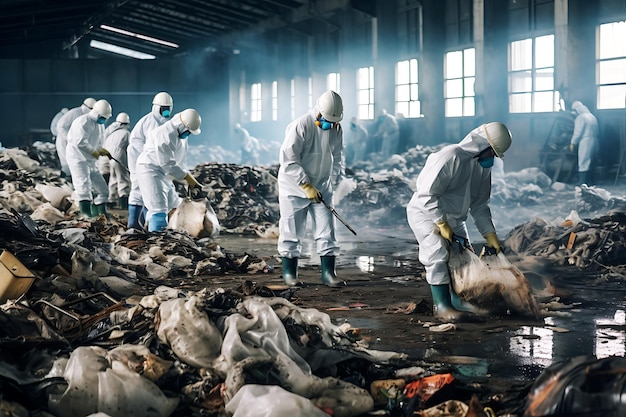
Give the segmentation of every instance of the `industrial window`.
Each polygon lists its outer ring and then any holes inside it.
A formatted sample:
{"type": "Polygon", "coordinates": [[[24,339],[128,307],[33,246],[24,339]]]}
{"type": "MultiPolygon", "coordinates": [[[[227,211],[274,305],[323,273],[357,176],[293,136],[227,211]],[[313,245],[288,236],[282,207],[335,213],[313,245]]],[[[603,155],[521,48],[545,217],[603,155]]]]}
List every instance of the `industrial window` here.
{"type": "Polygon", "coordinates": [[[509,70],[509,112],[514,113],[549,112],[558,111],[559,93],[554,88],[554,35],[545,35],[512,42],[510,43],[508,64],[509,70]]]}
{"type": "Polygon", "coordinates": [[[327,90],[332,90],[338,93],[340,93],[340,74],[338,73],[329,73],[327,76],[327,90]]]}
{"type": "Polygon", "coordinates": [[[262,117],[262,104],[261,83],[256,83],[251,85],[251,116],[250,120],[253,122],[257,121],[261,121],[262,117]]]}
{"type": "Polygon", "coordinates": [[[418,91],[418,62],[416,58],[397,62],[396,67],[396,114],[401,114],[408,118],[416,118],[421,116],[421,112],[418,91]]]}
{"type": "Polygon", "coordinates": [[[444,59],[444,83],[445,115],[447,117],[475,116],[475,48],[468,48],[463,50],[453,51],[446,53],[444,59]]]}
{"type": "Polygon", "coordinates": [[[291,120],[295,119],[296,106],[295,97],[295,80],[291,78],[290,87],[290,96],[291,116],[291,120]]]}
{"type": "Polygon", "coordinates": [[[272,120],[275,121],[278,119],[278,86],[277,81],[273,81],[271,86],[272,90],[272,120]]]}
{"type": "Polygon", "coordinates": [[[597,51],[598,56],[597,61],[597,109],[605,109],[626,108],[626,41],[626,21],[620,21],[600,25],[598,29],[597,42],[598,46],[597,51]]]}
{"type": "Polygon", "coordinates": [[[357,95],[358,117],[361,120],[373,119],[374,115],[374,67],[372,66],[359,68],[357,72],[357,95]]]}

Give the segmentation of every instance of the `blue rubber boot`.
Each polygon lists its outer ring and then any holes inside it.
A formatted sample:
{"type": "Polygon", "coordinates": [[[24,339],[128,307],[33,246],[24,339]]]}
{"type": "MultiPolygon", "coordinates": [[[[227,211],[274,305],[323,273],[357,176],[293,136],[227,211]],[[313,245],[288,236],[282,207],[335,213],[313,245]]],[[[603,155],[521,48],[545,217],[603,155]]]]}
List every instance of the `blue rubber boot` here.
{"type": "Polygon", "coordinates": [[[297,285],[298,279],[298,258],[296,257],[292,258],[282,257],[282,273],[283,279],[286,285],[293,286],[297,285]]]}
{"type": "Polygon", "coordinates": [[[143,207],[139,205],[128,205],[128,220],[127,227],[128,229],[133,228],[138,230],[142,230],[139,220],[141,212],[143,207]]]}
{"type": "Polygon", "coordinates": [[[151,216],[148,222],[148,232],[159,232],[165,230],[168,224],[167,219],[167,213],[155,213],[151,215],[151,216]]]}
{"type": "Polygon", "coordinates": [[[321,263],[322,281],[326,286],[336,288],[334,287],[340,287],[346,283],[337,280],[336,269],[335,267],[336,263],[336,256],[321,256],[321,263]]]}
{"type": "Polygon", "coordinates": [[[466,314],[455,309],[452,304],[450,288],[449,284],[445,284],[441,285],[430,285],[433,301],[433,315],[441,320],[446,321],[456,322],[465,320],[467,318],[466,314]]]}

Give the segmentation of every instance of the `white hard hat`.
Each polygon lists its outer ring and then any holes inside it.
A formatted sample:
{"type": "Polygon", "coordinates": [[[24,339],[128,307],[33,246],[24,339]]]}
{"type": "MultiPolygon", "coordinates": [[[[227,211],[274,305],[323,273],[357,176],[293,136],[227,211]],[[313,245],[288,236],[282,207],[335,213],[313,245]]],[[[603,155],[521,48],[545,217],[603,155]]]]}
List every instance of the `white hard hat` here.
{"type": "Polygon", "coordinates": [[[330,90],[324,93],[319,97],[317,102],[317,106],[323,118],[329,122],[333,123],[340,122],[343,117],[343,106],[342,99],[339,94],[334,91],[330,90]]]}
{"type": "Polygon", "coordinates": [[[201,133],[200,125],[201,127],[201,117],[196,109],[189,108],[184,110],[184,111],[180,113],[180,119],[183,125],[189,130],[191,134],[196,135],[201,133]]]}
{"type": "Polygon", "coordinates": [[[170,94],[166,92],[159,92],[154,96],[152,104],[158,105],[161,106],[173,106],[173,100],[170,94]]]}
{"type": "Polygon", "coordinates": [[[106,119],[110,118],[112,114],[112,108],[108,101],[103,99],[96,101],[93,107],[92,111],[96,113],[99,117],[103,117],[106,119]]]}
{"type": "Polygon", "coordinates": [[[93,107],[96,102],[95,98],[89,97],[85,99],[84,98],[83,104],[87,106],[89,109],[93,109],[93,107]]]}
{"type": "Polygon", "coordinates": [[[122,112],[118,114],[116,118],[116,122],[127,124],[131,123],[130,122],[130,118],[128,114],[124,112],[122,112]]]}
{"type": "Polygon", "coordinates": [[[383,109],[378,110],[377,114],[377,118],[379,118],[387,115],[387,113],[386,109],[382,108],[383,109]]]}
{"type": "Polygon", "coordinates": [[[350,121],[351,123],[356,124],[358,123],[358,121],[357,117],[353,116],[350,121]]]}
{"type": "Polygon", "coordinates": [[[482,126],[487,140],[493,149],[497,157],[503,158],[504,154],[509,148],[511,146],[512,140],[511,134],[507,127],[502,123],[498,122],[490,122],[482,126]]]}

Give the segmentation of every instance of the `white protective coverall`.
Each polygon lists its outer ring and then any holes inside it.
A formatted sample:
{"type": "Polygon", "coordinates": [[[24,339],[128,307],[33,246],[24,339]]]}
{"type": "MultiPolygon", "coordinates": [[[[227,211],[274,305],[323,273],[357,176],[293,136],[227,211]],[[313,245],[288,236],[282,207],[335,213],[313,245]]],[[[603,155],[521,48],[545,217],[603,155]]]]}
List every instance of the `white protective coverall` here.
{"type": "Polygon", "coordinates": [[[381,156],[385,157],[389,157],[399,152],[400,138],[400,134],[399,125],[396,119],[393,115],[384,112],[384,114],[379,117],[378,127],[375,136],[379,140],[381,141],[381,156]]]}
{"type": "Polygon", "coordinates": [[[336,241],[333,214],[321,203],[315,203],[307,197],[300,185],[309,182],[318,189],[329,206],[333,204],[333,181],[336,185],[344,173],[343,160],[343,132],[340,124],[325,131],[315,124],[319,109],[315,108],[289,124],[286,129],[285,138],[280,150],[279,158],[280,166],[278,174],[279,200],[280,213],[278,251],[282,257],[293,258],[300,257],[302,248],[301,241],[306,232],[307,214],[311,214],[313,233],[317,248],[317,253],[321,256],[338,256],[339,247],[336,241]]]}
{"type": "Polygon", "coordinates": [[[58,133],[58,129],[57,124],[60,119],[68,110],[69,109],[65,108],[56,113],[55,115],[51,121],[50,128],[50,130],[54,141],[58,133]]]}
{"type": "Polygon", "coordinates": [[[55,144],[62,172],[69,176],[70,172],[67,161],[66,152],[68,140],[68,133],[73,121],[78,117],[87,113],[92,109],[82,103],[80,106],[68,110],[57,122],[57,132],[55,144]]]}
{"type": "Polygon", "coordinates": [[[72,123],[67,136],[67,145],[66,154],[67,162],[71,175],[77,201],[92,201],[96,205],[108,203],[108,188],[107,183],[98,169],[96,159],[93,155],[94,151],[101,149],[104,137],[104,126],[97,123],[98,114],[91,112],[80,116],[72,123]]]}
{"type": "Polygon", "coordinates": [[[109,191],[109,198],[118,197],[125,197],[129,195],[130,189],[130,175],[127,168],[127,150],[129,142],[130,133],[128,125],[115,121],[105,130],[105,138],[103,147],[109,151],[113,159],[109,160],[109,165],[110,175],[108,187],[109,191]]]}
{"type": "Polygon", "coordinates": [[[187,174],[186,165],[186,157],[188,146],[188,140],[179,138],[179,133],[186,129],[178,117],[174,117],[166,123],[152,130],[148,135],[141,154],[137,160],[136,171],[136,176],[144,203],[148,211],[146,218],[149,222],[154,213],[166,213],[180,205],[182,199],[177,193],[172,179],[183,181],[187,174]]]}
{"type": "Polygon", "coordinates": [[[241,150],[241,164],[258,165],[259,163],[259,156],[260,144],[258,139],[250,135],[247,129],[244,128],[238,124],[235,126],[234,130],[240,141],[242,145],[241,150]]]}
{"type": "Polygon", "coordinates": [[[574,124],[574,131],[571,140],[571,144],[578,146],[578,172],[584,172],[589,171],[592,160],[598,152],[598,135],[599,131],[597,119],[589,110],[586,106],[579,101],[575,101],[572,105],[572,109],[577,112],[574,124]]]}
{"type": "Polygon", "coordinates": [[[491,190],[491,168],[482,168],[476,156],[490,146],[485,136],[483,125],[473,130],[458,144],[449,145],[429,156],[417,179],[415,191],[407,207],[407,216],[409,224],[414,233],[419,245],[419,260],[425,266],[427,282],[431,285],[442,285],[451,283],[448,266],[449,252],[449,243],[440,235],[437,223],[447,221],[455,234],[467,239],[468,235],[466,224],[467,215],[470,213],[478,230],[483,236],[495,230],[489,205],[491,190]]]}
{"type": "Polygon", "coordinates": [[[131,189],[129,197],[129,205],[143,206],[144,205],[137,178],[136,177],[136,166],[139,155],[141,154],[149,132],[155,128],[162,125],[171,119],[160,115],[160,105],[153,103],[151,112],[143,116],[135,125],[130,134],[129,145],[127,149],[127,159],[131,182],[131,189]]]}
{"type": "Polygon", "coordinates": [[[368,143],[369,135],[367,130],[360,123],[356,123],[350,130],[350,142],[346,147],[352,147],[352,157],[350,160],[351,163],[363,162],[365,159],[368,143]]]}

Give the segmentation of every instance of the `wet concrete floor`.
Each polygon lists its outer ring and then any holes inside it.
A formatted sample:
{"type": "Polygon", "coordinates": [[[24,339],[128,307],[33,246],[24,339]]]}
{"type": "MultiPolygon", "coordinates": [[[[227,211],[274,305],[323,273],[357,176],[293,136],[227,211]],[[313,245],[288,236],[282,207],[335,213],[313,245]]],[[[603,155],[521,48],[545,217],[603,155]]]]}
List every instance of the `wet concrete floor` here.
{"type": "MultiPolygon", "coordinates": [[[[429,288],[423,276],[423,269],[417,258],[417,246],[407,225],[397,228],[373,228],[359,229],[358,237],[338,229],[341,254],[338,258],[338,275],[348,283],[346,287],[331,289],[321,285],[319,274],[319,260],[310,239],[304,242],[300,273],[304,285],[294,292],[294,302],[304,307],[314,308],[327,313],[336,325],[348,322],[373,349],[408,353],[414,360],[443,364],[452,369],[457,377],[479,383],[496,384],[500,381],[527,383],[534,381],[544,369],[552,364],[580,355],[595,355],[598,359],[610,356],[624,356],[626,352],[626,287],[620,283],[593,284],[594,279],[579,271],[559,272],[544,277],[552,284],[557,297],[537,297],[541,307],[549,307],[539,320],[521,317],[486,317],[474,323],[459,323],[454,331],[436,333],[423,326],[434,321],[429,309],[432,301],[429,288]],[[419,307],[409,315],[403,311],[412,302],[419,307]],[[545,304],[549,301],[557,301],[562,304],[545,304]]],[[[222,235],[216,239],[226,252],[238,253],[246,252],[265,259],[276,268],[267,275],[252,275],[248,278],[262,285],[281,285],[280,259],[276,251],[276,239],[222,235]]]]}

